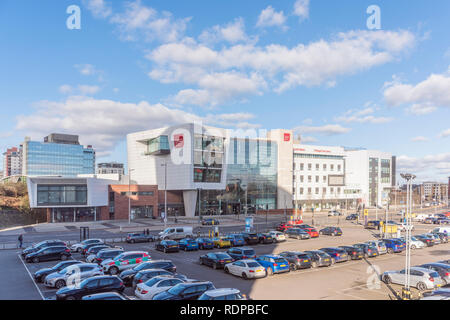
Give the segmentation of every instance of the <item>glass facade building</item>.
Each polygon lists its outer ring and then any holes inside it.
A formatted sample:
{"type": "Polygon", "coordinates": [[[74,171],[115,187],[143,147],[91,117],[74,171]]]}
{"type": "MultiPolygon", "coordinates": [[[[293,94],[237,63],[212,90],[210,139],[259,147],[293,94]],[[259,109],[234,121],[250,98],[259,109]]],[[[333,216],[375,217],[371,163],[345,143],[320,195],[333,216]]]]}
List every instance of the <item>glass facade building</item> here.
{"type": "MultiPolygon", "coordinates": [[[[237,214],[240,212],[245,213],[245,207],[249,213],[253,213],[258,210],[277,209],[277,144],[271,141],[247,139],[232,138],[230,142],[228,154],[226,182],[226,190],[200,190],[200,199],[199,204],[202,215],[237,214]]],[[[221,142],[217,147],[221,148],[221,142]]],[[[221,155],[221,151],[217,154],[221,155]]]]}
{"type": "Polygon", "coordinates": [[[95,174],[95,153],[94,149],[75,144],[50,143],[31,141],[25,141],[24,153],[23,161],[24,173],[29,176],[46,176],[50,175],[67,176],[75,176],[79,174],[95,174]]]}

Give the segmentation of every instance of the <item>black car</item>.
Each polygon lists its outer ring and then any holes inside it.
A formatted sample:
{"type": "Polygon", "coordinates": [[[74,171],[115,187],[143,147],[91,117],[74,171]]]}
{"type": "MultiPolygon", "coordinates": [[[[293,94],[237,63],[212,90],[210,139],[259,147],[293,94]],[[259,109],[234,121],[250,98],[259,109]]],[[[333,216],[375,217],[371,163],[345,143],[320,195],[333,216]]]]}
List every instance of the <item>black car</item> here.
{"type": "Polygon", "coordinates": [[[274,241],[273,236],[267,233],[257,233],[258,239],[259,239],[259,243],[266,244],[272,244],[274,241]]]}
{"type": "Polygon", "coordinates": [[[179,252],[179,247],[177,242],[172,240],[162,240],[156,244],[155,249],[159,251],[163,251],[164,253],[173,252],[179,252]]]}
{"type": "Polygon", "coordinates": [[[347,252],[343,249],[335,247],[329,247],[325,248],[318,249],[325,252],[331,256],[332,264],[337,263],[345,262],[349,260],[349,258],[347,252]]]}
{"type": "Polygon", "coordinates": [[[325,227],[318,232],[323,235],[340,236],[343,234],[342,230],[338,227],[325,227]]]}
{"type": "Polygon", "coordinates": [[[213,283],[208,281],[203,281],[201,282],[197,282],[181,283],[173,287],[166,291],[156,294],[153,298],[153,300],[196,300],[206,291],[215,289],[213,283]]]}
{"type": "Polygon", "coordinates": [[[366,258],[371,257],[375,257],[379,255],[379,251],[378,251],[377,247],[369,245],[370,244],[364,243],[353,244],[354,247],[359,248],[364,251],[364,257],[366,258]]]}
{"type": "Polygon", "coordinates": [[[257,244],[259,243],[259,239],[257,234],[255,233],[251,233],[245,232],[240,235],[245,239],[246,244],[250,245],[257,244]]]}
{"type": "Polygon", "coordinates": [[[223,268],[225,264],[233,262],[233,259],[229,254],[221,252],[213,252],[199,257],[199,264],[213,267],[213,269],[216,269],[223,268]]]}
{"type": "Polygon", "coordinates": [[[182,275],[175,274],[169,271],[162,269],[144,269],[146,270],[139,271],[134,277],[132,281],[132,288],[136,288],[137,284],[145,282],[157,276],[171,276],[184,280],[186,279],[186,277],[182,275]]]}
{"type": "Polygon", "coordinates": [[[435,232],[434,234],[438,235],[441,241],[441,243],[448,243],[448,234],[439,232],[435,232]]]}
{"type": "Polygon", "coordinates": [[[115,292],[108,292],[104,293],[100,293],[86,296],[82,297],[82,300],[126,300],[130,300],[129,298],[119,293],[115,292]]]}
{"type": "Polygon", "coordinates": [[[125,287],[120,279],[116,276],[95,276],[83,280],[79,286],[74,286],[64,287],[60,289],[56,292],[56,300],[80,300],[83,296],[106,292],[110,292],[113,291],[121,293],[124,291],[125,287]]]}
{"type": "Polygon", "coordinates": [[[106,246],[111,247],[110,245],[106,245],[105,243],[89,243],[82,246],[81,245],[81,250],[80,252],[83,256],[87,256],[87,253],[90,248],[102,245],[102,246],[106,246]]]}
{"type": "Polygon", "coordinates": [[[312,266],[312,260],[308,254],[301,252],[295,252],[287,251],[279,254],[281,256],[286,259],[289,263],[291,272],[296,270],[311,268],[312,266]]]}
{"type": "Polygon", "coordinates": [[[449,284],[449,280],[450,269],[450,265],[449,265],[445,263],[428,263],[426,264],[420,265],[420,267],[432,270],[437,272],[440,276],[445,283],[446,281],[446,284],[449,284]]]}
{"type": "Polygon", "coordinates": [[[129,233],[126,238],[126,242],[129,243],[149,242],[151,242],[155,241],[155,236],[144,234],[146,233],[129,233]]]}
{"type": "Polygon", "coordinates": [[[47,275],[52,274],[50,273],[58,272],[71,265],[83,263],[83,262],[75,260],[67,260],[61,262],[50,268],[45,268],[41,269],[34,273],[34,278],[38,283],[42,283],[47,275]]]}
{"type": "Polygon", "coordinates": [[[31,253],[36,252],[42,249],[42,248],[54,246],[66,246],[66,243],[60,240],[46,240],[33,245],[24,249],[21,254],[23,258],[27,255],[31,253]]]}
{"type": "Polygon", "coordinates": [[[202,222],[202,225],[219,225],[220,223],[220,221],[216,219],[210,218],[206,219],[205,218],[202,222]]]}
{"type": "Polygon", "coordinates": [[[358,247],[352,246],[340,246],[338,247],[346,251],[350,259],[351,258],[353,260],[360,260],[364,258],[365,254],[363,249],[358,247]]]}
{"type": "Polygon", "coordinates": [[[302,228],[291,228],[286,231],[286,235],[290,238],[295,238],[299,240],[301,240],[310,239],[311,237],[308,232],[307,232],[302,228]]]}
{"type": "Polygon", "coordinates": [[[95,260],[92,262],[99,264],[101,264],[104,260],[108,259],[112,259],[120,254],[124,252],[124,250],[122,249],[103,249],[97,253],[95,260]]]}
{"type": "Polygon", "coordinates": [[[428,247],[434,246],[434,242],[433,239],[428,236],[424,235],[415,235],[414,237],[421,241],[428,247]]]}
{"type": "Polygon", "coordinates": [[[91,247],[88,249],[86,253],[86,257],[90,255],[96,254],[100,251],[104,249],[112,248],[110,246],[102,244],[99,244],[101,245],[91,247]]]}
{"type": "Polygon", "coordinates": [[[256,258],[256,254],[253,248],[247,247],[242,247],[238,248],[232,248],[227,251],[227,252],[231,258],[235,260],[250,259],[254,259],[256,258]]]}
{"type": "Polygon", "coordinates": [[[45,247],[36,252],[30,253],[25,257],[25,261],[29,263],[30,262],[37,263],[42,261],[67,260],[71,257],[71,253],[70,249],[65,246],[56,246],[54,247],[45,247]]]}
{"type": "Polygon", "coordinates": [[[346,220],[350,221],[354,220],[358,220],[359,216],[358,214],[351,214],[347,216],[346,219],[346,220]]]}
{"type": "Polygon", "coordinates": [[[127,269],[121,272],[119,276],[123,281],[126,286],[131,286],[135,275],[139,272],[144,270],[155,269],[163,269],[173,273],[177,272],[176,271],[176,266],[169,260],[153,260],[139,264],[131,269],[127,269]]]}
{"type": "Polygon", "coordinates": [[[311,264],[313,268],[318,267],[327,267],[332,265],[332,260],[330,255],[323,251],[317,250],[312,250],[311,251],[307,251],[303,252],[306,253],[310,258],[312,262],[311,264]]]}

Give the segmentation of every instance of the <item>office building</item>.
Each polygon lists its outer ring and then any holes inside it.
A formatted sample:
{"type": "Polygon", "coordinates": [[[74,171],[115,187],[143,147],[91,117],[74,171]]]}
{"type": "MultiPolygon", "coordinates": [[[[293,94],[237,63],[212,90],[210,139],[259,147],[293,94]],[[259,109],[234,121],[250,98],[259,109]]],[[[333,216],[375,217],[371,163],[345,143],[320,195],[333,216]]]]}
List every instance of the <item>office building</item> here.
{"type": "Polygon", "coordinates": [[[118,174],[119,176],[120,177],[125,174],[124,169],[124,164],[115,162],[110,162],[108,163],[100,163],[97,165],[97,169],[96,173],[99,174],[118,174]]]}
{"type": "Polygon", "coordinates": [[[21,148],[13,147],[14,148],[7,149],[5,153],[3,153],[3,173],[2,177],[4,178],[22,174],[22,152],[21,148]]]}
{"type": "Polygon", "coordinates": [[[91,145],[86,147],[79,145],[78,136],[74,135],[58,134],[51,134],[44,138],[44,142],[32,141],[27,137],[23,143],[22,162],[22,175],[29,176],[76,176],[79,174],[95,174],[95,152],[91,145]]]}

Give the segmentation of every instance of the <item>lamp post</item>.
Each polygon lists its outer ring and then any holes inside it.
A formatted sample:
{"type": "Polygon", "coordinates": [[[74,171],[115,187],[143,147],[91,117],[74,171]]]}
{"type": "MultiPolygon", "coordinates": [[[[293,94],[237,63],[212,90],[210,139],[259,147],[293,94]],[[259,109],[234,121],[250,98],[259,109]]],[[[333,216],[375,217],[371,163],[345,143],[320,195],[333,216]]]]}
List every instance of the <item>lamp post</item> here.
{"type": "Polygon", "coordinates": [[[166,229],[167,225],[167,189],[167,163],[164,163],[160,165],[163,167],[164,167],[165,171],[164,178],[164,188],[165,196],[164,213],[164,229],[166,229]]]}
{"type": "Polygon", "coordinates": [[[131,192],[130,188],[131,184],[131,172],[135,170],[134,169],[128,168],[128,202],[129,215],[128,218],[128,223],[131,224],[131,192]]]}
{"type": "Polygon", "coordinates": [[[406,229],[405,239],[406,241],[406,247],[405,270],[405,283],[402,294],[403,299],[411,299],[410,286],[411,250],[410,248],[411,240],[411,234],[412,212],[412,180],[414,180],[416,176],[412,174],[407,173],[405,174],[401,174],[401,177],[406,180],[407,191],[406,217],[405,221],[406,229]]]}

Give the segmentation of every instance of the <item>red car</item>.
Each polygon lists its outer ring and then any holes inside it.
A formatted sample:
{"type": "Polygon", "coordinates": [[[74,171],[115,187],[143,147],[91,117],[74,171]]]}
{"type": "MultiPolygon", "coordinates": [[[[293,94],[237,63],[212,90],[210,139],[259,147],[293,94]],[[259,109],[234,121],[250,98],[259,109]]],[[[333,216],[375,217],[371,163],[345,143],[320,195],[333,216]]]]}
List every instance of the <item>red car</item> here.
{"type": "Polygon", "coordinates": [[[283,223],[279,225],[276,228],[277,231],[284,232],[294,227],[295,226],[291,224],[287,224],[283,223]]]}
{"type": "MultiPolygon", "coordinates": [[[[319,237],[319,233],[315,228],[311,227],[304,227],[301,229],[305,231],[311,236],[309,237],[314,238],[319,237]]],[[[297,226],[300,227],[302,226],[297,226]]]]}

